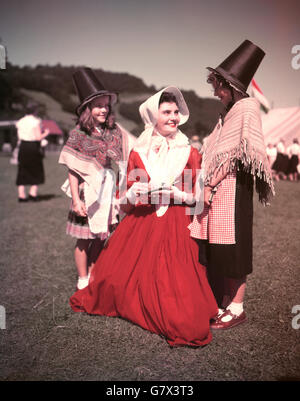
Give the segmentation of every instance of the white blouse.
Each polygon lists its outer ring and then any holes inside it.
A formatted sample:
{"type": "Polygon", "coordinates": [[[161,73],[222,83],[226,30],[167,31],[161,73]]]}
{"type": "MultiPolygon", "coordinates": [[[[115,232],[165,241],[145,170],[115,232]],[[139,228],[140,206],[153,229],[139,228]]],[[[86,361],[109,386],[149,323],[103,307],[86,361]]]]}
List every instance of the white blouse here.
{"type": "Polygon", "coordinates": [[[293,144],[289,146],[288,151],[288,152],[290,156],[295,155],[299,155],[300,153],[300,148],[299,144],[295,143],[293,143],[293,144]]]}
{"type": "Polygon", "coordinates": [[[285,147],[282,142],[279,142],[277,145],[277,149],[278,153],[286,154],[285,153],[285,147]]]}
{"type": "Polygon", "coordinates": [[[277,154],[277,150],[276,147],[272,147],[272,148],[267,147],[266,150],[266,152],[269,158],[270,164],[271,166],[276,159],[277,154]]]}
{"type": "Polygon", "coordinates": [[[16,125],[18,132],[18,136],[19,140],[28,141],[35,141],[40,140],[41,136],[41,126],[42,120],[32,115],[27,115],[17,121],[16,125]]]}

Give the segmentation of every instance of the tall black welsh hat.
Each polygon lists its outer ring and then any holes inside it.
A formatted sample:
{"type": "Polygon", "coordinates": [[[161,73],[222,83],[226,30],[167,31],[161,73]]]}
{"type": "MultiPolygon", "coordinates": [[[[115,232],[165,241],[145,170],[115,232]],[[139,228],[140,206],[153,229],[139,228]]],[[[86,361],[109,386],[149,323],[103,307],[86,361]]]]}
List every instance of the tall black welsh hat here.
{"type": "Polygon", "coordinates": [[[77,115],[79,115],[84,107],[92,100],[97,97],[106,95],[111,97],[111,104],[117,103],[117,94],[113,92],[108,91],[97,77],[93,70],[87,67],[85,67],[77,70],[73,75],[73,81],[80,103],[76,110],[77,115]]]}
{"type": "Polygon", "coordinates": [[[242,44],[225,59],[217,68],[206,67],[211,71],[221,76],[231,84],[239,90],[246,93],[248,87],[253,77],[261,62],[265,55],[264,51],[250,41],[246,39],[242,44]]]}

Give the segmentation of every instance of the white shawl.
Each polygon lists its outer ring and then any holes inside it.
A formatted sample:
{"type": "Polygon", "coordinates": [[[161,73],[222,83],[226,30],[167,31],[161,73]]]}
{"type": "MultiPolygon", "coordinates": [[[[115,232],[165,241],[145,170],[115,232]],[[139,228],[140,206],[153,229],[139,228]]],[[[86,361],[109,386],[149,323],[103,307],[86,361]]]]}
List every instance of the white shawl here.
{"type": "MultiPolygon", "coordinates": [[[[119,213],[119,205],[115,198],[116,182],[116,176],[112,169],[103,168],[94,158],[90,159],[83,156],[79,157],[78,153],[64,147],[59,159],[59,163],[66,165],[81,177],[84,181],[84,194],[88,217],[89,227],[92,233],[97,234],[101,234],[101,238],[105,239],[109,233],[109,225],[114,224],[118,222],[117,217],[119,213]]],[[[117,123],[122,135],[122,154],[123,161],[117,162],[117,164],[122,171],[128,159],[128,155],[133,145],[129,137],[130,134],[121,126],[117,123]]],[[[61,188],[67,196],[72,197],[68,178],[64,183],[61,188]]]]}

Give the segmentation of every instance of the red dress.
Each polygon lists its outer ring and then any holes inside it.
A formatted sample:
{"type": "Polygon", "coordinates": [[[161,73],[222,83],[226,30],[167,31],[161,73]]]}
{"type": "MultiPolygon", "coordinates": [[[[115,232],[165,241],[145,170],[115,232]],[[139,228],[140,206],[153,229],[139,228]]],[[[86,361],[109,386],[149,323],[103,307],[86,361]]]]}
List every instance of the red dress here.
{"type": "MultiPolygon", "coordinates": [[[[88,313],[110,316],[119,316],[133,322],[154,333],[165,336],[171,346],[185,345],[200,346],[210,343],[212,336],[210,330],[210,319],[216,316],[218,310],[215,299],[207,280],[205,267],[198,262],[198,245],[190,235],[188,226],[191,222],[191,217],[185,213],[186,206],[171,204],[165,214],[159,218],[156,214],[154,205],[138,205],[123,219],[112,236],[106,249],[102,251],[92,272],[89,286],[76,292],[69,300],[73,311],[84,311],[88,313]]],[[[185,169],[191,169],[194,179],[196,175],[196,169],[201,166],[197,149],[192,148],[185,169]]],[[[132,150],[128,165],[128,174],[133,168],[145,169],[139,154],[132,150]]],[[[128,186],[133,184],[129,181],[128,186]]]]}

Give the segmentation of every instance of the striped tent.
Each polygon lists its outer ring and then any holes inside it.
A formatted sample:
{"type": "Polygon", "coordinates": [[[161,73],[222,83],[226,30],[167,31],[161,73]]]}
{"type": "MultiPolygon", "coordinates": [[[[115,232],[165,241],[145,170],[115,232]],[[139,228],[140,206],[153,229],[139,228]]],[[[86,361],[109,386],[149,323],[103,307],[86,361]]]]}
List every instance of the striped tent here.
{"type": "Polygon", "coordinates": [[[277,144],[281,138],[284,140],[286,146],[289,146],[292,142],[294,138],[298,138],[300,141],[300,107],[292,107],[288,108],[278,108],[272,109],[266,114],[262,113],[262,126],[266,144],[271,143],[277,144]]]}
{"type": "Polygon", "coordinates": [[[271,109],[270,104],[268,100],[255,80],[252,79],[250,88],[251,96],[256,98],[259,102],[261,106],[262,114],[261,113],[263,131],[266,144],[270,143],[277,144],[281,138],[285,141],[285,145],[289,146],[292,142],[294,138],[300,139],[300,107],[282,108],[271,109]]]}

